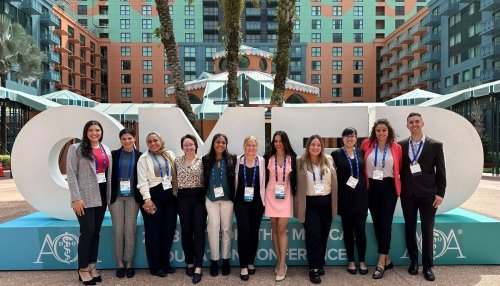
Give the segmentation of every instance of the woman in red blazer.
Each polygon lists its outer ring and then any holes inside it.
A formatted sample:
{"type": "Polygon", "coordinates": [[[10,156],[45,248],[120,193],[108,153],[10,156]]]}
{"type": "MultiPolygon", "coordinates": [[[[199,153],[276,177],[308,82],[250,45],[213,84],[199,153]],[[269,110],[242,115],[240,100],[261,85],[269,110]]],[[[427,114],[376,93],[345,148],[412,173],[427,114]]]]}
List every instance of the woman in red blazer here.
{"type": "Polygon", "coordinates": [[[392,221],[395,208],[401,189],[401,183],[399,178],[402,156],[402,149],[400,145],[395,142],[395,134],[394,130],[387,119],[379,119],[374,124],[371,131],[370,137],[362,142],[361,147],[365,153],[365,172],[369,196],[369,207],[375,231],[375,235],[377,239],[379,257],[376,269],[373,274],[373,279],[378,279],[382,278],[385,270],[393,268],[393,264],[389,255],[391,236],[392,221]]]}

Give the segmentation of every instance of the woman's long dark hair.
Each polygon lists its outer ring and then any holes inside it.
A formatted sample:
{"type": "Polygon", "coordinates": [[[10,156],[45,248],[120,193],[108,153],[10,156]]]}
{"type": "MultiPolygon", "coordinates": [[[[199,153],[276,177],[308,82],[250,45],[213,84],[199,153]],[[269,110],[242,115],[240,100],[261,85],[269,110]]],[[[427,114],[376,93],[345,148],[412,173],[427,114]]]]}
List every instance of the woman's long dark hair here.
{"type": "Polygon", "coordinates": [[[87,134],[89,129],[92,125],[98,125],[101,130],[101,136],[98,142],[102,142],[103,136],[103,130],[102,126],[99,122],[95,120],[91,120],[86,123],[84,127],[83,132],[82,139],[79,147],[81,152],[82,157],[86,158],[89,160],[94,160],[94,156],[92,151],[92,147],[90,143],[90,141],[87,134]]]}
{"type": "Polygon", "coordinates": [[[395,140],[395,132],[392,126],[388,120],[384,118],[375,121],[374,125],[372,127],[369,139],[370,141],[370,145],[374,145],[375,144],[377,140],[376,135],[376,129],[377,125],[383,124],[384,126],[385,124],[388,129],[388,133],[387,142],[390,146],[395,140]]]}
{"type": "MultiPolygon", "coordinates": [[[[226,135],[219,133],[215,135],[214,135],[209,153],[208,154],[208,168],[211,169],[214,165],[216,161],[216,152],[214,146],[215,141],[220,138],[224,138],[226,142],[226,148],[223,153],[222,156],[224,160],[225,160],[227,165],[232,165],[232,159],[227,147],[228,145],[228,139],[226,135]]],[[[226,172],[234,172],[234,170],[226,170],[226,172]]]]}
{"type": "Polygon", "coordinates": [[[268,156],[272,156],[276,154],[277,152],[276,148],[274,144],[274,139],[275,141],[276,136],[280,136],[284,149],[285,155],[296,156],[296,154],[293,149],[290,143],[289,138],[286,132],[282,131],[276,131],[273,136],[272,138],[271,145],[271,151],[268,156]]]}

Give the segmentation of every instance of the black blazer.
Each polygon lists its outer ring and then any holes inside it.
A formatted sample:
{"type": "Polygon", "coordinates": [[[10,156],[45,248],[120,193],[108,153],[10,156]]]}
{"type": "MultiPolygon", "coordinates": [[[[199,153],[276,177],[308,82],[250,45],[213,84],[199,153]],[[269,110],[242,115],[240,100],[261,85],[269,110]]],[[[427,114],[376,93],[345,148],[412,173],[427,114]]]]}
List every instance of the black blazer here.
{"type": "Polygon", "coordinates": [[[417,161],[420,165],[422,172],[422,174],[418,176],[413,176],[410,169],[411,160],[409,156],[409,137],[399,142],[402,147],[402,159],[401,182],[402,184],[401,197],[408,197],[414,194],[420,198],[438,195],[444,198],[446,186],[446,173],[443,147],[442,143],[426,136],[424,144],[420,155],[417,161]]]}
{"type": "MultiPolygon", "coordinates": [[[[230,154],[231,162],[225,162],[225,168],[229,186],[230,190],[230,200],[234,200],[235,196],[235,166],[237,159],[236,155],[230,154]]],[[[208,166],[210,165],[209,158],[208,154],[202,157],[203,170],[205,191],[205,196],[210,184],[210,178],[211,174],[212,166],[208,166]]]]}
{"type": "MultiPolygon", "coordinates": [[[[292,195],[294,196],[296,195],[297,187],[296,163],[296,155],[291,155],[291,163],[290,184],[292,195]]],[[[267,167],[269,163],[270,157],[269,153],[264,155],[265,163],[266,181],[266,187],[269,180],[269,175],[270,177],[269,171],[267,167]]]]}
{"type": "MultiPolygon", "coordinates": [[[[119,169],[118,171],[120,154],[123,147],[119,149],[111,151],[113,164],[112,166],[111,189],[111,197],[110,204],[115,203],[119,190],[119,177],[118,179],[119,169]]],[[[134,197],[136,202],[142,205],[143,201],[142,196],[137,188],[137,162],[139,158],[143,153],[136,149],[135,152],[135,167],[133,172],[133,176],[135,184],[133,187],[134,193],[134,197]]]]}
{"type": "MultiPolygon", "coordinates": [[[[368,192],[366,186],[364,152],[361,148],[356,148],[359,165],[359,173],[357,176],[358,182],[355,189],[353,189],[346,184],[351,174],[348,160],[341,148],[332,151],[331,155],[334,161],[337,173],[338,191],[338,214],[340,215],[349,216],[359,214],[367,215],[368,212],[369,200],[368,192]]],[[[356,167],[353,163],[353,171],[356,172],[356,167]]]]}

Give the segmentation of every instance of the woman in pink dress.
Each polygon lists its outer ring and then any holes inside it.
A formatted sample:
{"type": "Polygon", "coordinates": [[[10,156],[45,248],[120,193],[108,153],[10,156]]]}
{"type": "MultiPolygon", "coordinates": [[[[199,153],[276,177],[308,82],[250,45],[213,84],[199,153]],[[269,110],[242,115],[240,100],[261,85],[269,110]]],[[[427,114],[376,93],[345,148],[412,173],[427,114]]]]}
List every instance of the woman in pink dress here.
{"type": "Polygon", "coordinates": [[[284,131],[276,131],[273,136],[271,147],[271,152],[265,156],[266,164],[266,177],[268,180],[266,188],[265,200],[266,204],[265,211],[265,215],[271,218],[272,228],[272,239],[277,258],[275,270],[276,276],[276,281],[283,281],[287,273],[286,256],[288,245],[287,231],[288,219],[293,217],[293,197],[296,192],[296,177],[295,173],[296,167],[296,154],[292,148],[287,135],[284,131]]]}

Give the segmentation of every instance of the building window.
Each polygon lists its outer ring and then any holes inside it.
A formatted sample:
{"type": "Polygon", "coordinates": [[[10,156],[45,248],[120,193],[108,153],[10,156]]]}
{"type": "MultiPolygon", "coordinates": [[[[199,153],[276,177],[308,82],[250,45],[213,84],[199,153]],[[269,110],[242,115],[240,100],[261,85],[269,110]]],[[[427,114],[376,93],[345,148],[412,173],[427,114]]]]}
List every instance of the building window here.
{"type": "Polygon", "coordinates": [[[342,89],[340,88],[332,88],[332,97],[341,97],[342,95],[342,89]]]}
{"type": "Polygon", "coordinates": [[[121,56],[125,57],[126,56],[130,56],[131,54],[131,48],[128,46],[124,46],[122,47],[121,48],[121,56]]]}
{"type": "Polygon", "coordinates": [[[121,88],[121,97],[126,97],[130,98],[131,96],[131,88],[121,88]]]}
{"type": "Polygon", "coordinates": [[[356,97],[362,97],[363,95],[363,88],[359,87],[355,87],[354,89],[353,87],[353,96],[356,97]]]}
{"type": "Polygon", "coordinates": [[[124,84],[130,84],[131,82],[131,75],[129,74],[121,74],[121,83],[124,84]]]}
{"type": "Polygon", "coordinates": [[[342,55],[342,47],[332,47],[332,56],[337,57],[341,57],[342,55]]]}
{"type": "Polygon", "coordinates": [[[185,73],[187,70],[187,72],[192,71],[196,71],[196,61],[185,61],[184,64],[184,69],[185,73]]]}
{"type": "Polygon", "coordinates": [[[300,20],[295,20],[294,23],[293,29],[295,30],[299,30],[300,28],[300,20]]]}
{"type": "Polygon", "coordinates": [[[168,61],[166,60],[164,60],[164,70],[169,70],[169,68],[168,61]]]}
{"type": "Polygon", "coordinates": [[[215,70],[215,65],[214,61],[210,60],[207,60],[205,63],[205,71],[210,72],[214,72],[215,70]]]}
{"type": "Polygon", "coordinates": [[[142,19],[142,29],[152,29],[152,19],[142,19]]]}
{"type": "Polygon", "coordinates": [[[363,29],[363,20],[359,19],[355,19],[353,25],[354,29],[363,29]]]}
{"type": "Polygon", "coordinates": [[[142,63],[142,69],[145,70],[152,70],[153,66],[152,68],[152,60],[143,60],[142,63]]]}
{"type": "Polygon", "coordinates": [[[121,63],[121,70],[130,70],[131,68],[131,61],[129,60],[122,60],[121,63]]]}
{"type": "Polygon", "coordinates": [[[342,16],[342,6],[332,6],[332,15],[335,16],[342,16]]]}
{"type": "Polygon", "coordinates": [[[130,29],[130,19],[120,19],[120,28],[123,29],[130,29]]]}
{"type": "Polygon", "coordinates": [[[311,77],[311,83],[314,84],[320,84],[321,82],[321,75],[319,74],[312,74],[311,77]]]}
{"type": "Polygon", "coordinates": [[[188,16],[194,16],[195,14],[194,6],[192,5],[185,5],[185,15],[188,16]]]}
{"type": "Polygon", "coordinates": [[[313,19],[312,22],[312,29],[315,30],[320,30],[321,28],[321,20],[317,19],[313,19]]]}
{"type": "Polygon", "coordinates": [[[130,15],[130,6],[128,5],[120,5],[120,15],[130,15]]]}
{"type": "Polygon", "coordinates": [[[195,34],[193,33],[185,33],[185,42],[195,42],[195,34]]]}
{"type": "Polygon", "coordinates": [[[153,88],[144,88],[142,89],[143,91],[143,97],[148,98],[154,97],[153,96],[153,88]]]}
{"type": "Polygon", "coordinates": [[[402,19],[396,19],[395,22],[395,29],[396,29],[401,26],[404,22],[404,20],[402,19]]]}
{"type": "Polygon", "coordinates": [[[296,12],[295,10],[296,13],[294,13],[298,16],[300,16],[300,6],[296,6],[295,8],[296,12]]]}
{"type": "Polygon", "coordinates": [[[151,57],[152,55],[152,47],[150,46],[144,46],[146,47],[142,47],[142,56],[145,57],[151,57]]]}
{"type": "Polygon", "coordinates": [[[395,15],[398,16],[403,16],[405,14],[404,10],[404,6],[396,6],[395,9],[395,15]]]}
{"type": "Polygon", "coordinates": [[[142,15],[152,15],[152,6],[150,5],[143,5],[142,8],[142,15]]]}
{"type": "Polygon", "coordinates": [[[208,58],[213,58],[216,52],[217,52],[217,48],[213,47],[206,47],[205,50],[205,57],[208,58]]]}
{"type": "Polygon", "coordinates": [[[151,74],[143,74],[143,84],[152,84],[153,82],[153,75],[151,74]]]}
{"type": "Polygon", "coordinates": [[[332,21],[332,29],[342,29],[342,20],[338,19],[336,19],[332,21]]]}
{"type": "Polygon", "coordinates": [[[321,47],[312,47],[311,50],[311,56],[314,57],[320,57],[321,55],[321,47]]]}
{"type": "Polygon", "coordinates": [[[321,43],[321,33],[312,33],[312,43],[321,43]]]}
{"type": "Polygon", "coordinates": [[[363,56],[363,47],[354,47],[353,50],[353,56],[363,56]]]}
{"type": "Polygon", "coordinates": [[[185,29],[195,29],[195,20],[193,19],[185,19],[185,29]]]}
{"type": "Polygon", "coordinates": [[[332,74],[332,84],[338,84],[342,83],[342,74],[332,74]]]}
{"type": "Polygon", "coordinates": [[[354,16],[363,16],[363,6],[354,6],[353,13],[354,16]]]}
{"type": "Polygon", "coordinates": [[[142,33],[142,42],[145,43],[151,43],[153,38],[153,34],[151,33],[142,33]]]}
{"type": "Polygon", "coordinates": [[[354,73],[353,78],[354,83],[358,83],[359,84],[363,83],[363,74],[355,74],[354,73]]]}
{"type": "Polygon", "coordinates": [[[363,42],[363,33],[355,33],[353,34],[354,38],[353,41],[357,43],[359,43],[363,42]]]}
{"type": "Polygon", "coordinates": [[[300,42],[300,33],[294,33],[293,35],[292,42],[300,42]]]}
{"type": "Polygon", "coordinates": [[[120,33],[120,40],[122,43],[126,43],[130,42],[130,33],[120,33]]]}
{"type": "Polygon", "coordinates": [[[333,33],[332,36],[332,42],[335,43],[342,43],[342,33],[333,33]]]}
{"type": "Polygon", "coordinates": [[[164,83],[167,84],[171,84],[173,83],[172,78],[173,77],[169,74],[164,74],[164,83]]]}
{"type": "Polygon", "coordinates": [[[353,69],[356,70],[363,70],[363,60],[354,60],[353,63],[353,69]]]}
{"type": "Polygon", "coordinates": [[[78,5],[77,8],[77,14],[80,15],[87,15],[87,6],[85,5],[78,5]]]}
{"type": "Polygon", "coordinates": [[[184,77],[185,82],[192,81],[196,79],[196,75],[194,74],[185,74],[184,77]]]}
{"type": "Polygon", "coordinates": [[[312,14],[310,15],[315,16],[320,16],[321,14],[321,6],[312,6],[311,8],[312,14]]]}
{"type": "Polygon", "coordinates": [[[335,60],[333,61],[332,62],[332,69],[335,70],[342,70],[342,61],[340,60],[335,60]]]}
{"type": "Polygon", "coordinates": [[[312,61],[311,63],[311,67],[313,71],[320,71],[321,69],[321,61],[312,61]]]}

